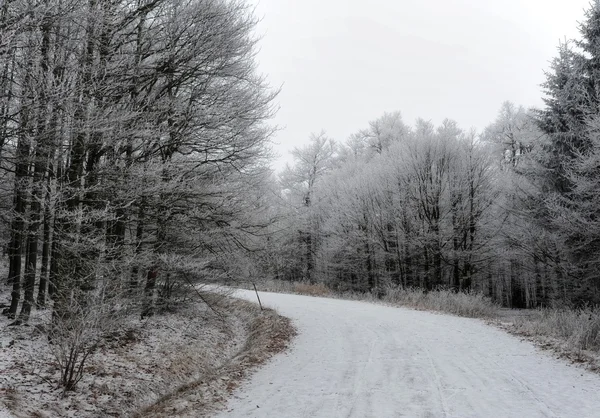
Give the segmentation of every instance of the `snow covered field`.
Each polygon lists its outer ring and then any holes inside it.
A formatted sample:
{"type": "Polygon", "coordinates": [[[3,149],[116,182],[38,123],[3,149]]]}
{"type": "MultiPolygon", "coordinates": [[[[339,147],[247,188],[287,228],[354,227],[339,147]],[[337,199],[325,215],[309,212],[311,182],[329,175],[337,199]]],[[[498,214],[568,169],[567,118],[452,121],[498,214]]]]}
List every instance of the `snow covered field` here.
{"type": "MultiPolygon", "coordinates": [[[[600,417],[600,376],[558,360],[530,344],[476,320],[360,302],[281,294],[261,293],[263,303],[294,320],[299,333],[290,351],[273,359],[238,390],[219,417],[345,417],[368,418],[401,417],[528,417],[600,417]]],[[[238,291],[238,297],[256,300],[255,293],[248,291],[238,291]]]]}

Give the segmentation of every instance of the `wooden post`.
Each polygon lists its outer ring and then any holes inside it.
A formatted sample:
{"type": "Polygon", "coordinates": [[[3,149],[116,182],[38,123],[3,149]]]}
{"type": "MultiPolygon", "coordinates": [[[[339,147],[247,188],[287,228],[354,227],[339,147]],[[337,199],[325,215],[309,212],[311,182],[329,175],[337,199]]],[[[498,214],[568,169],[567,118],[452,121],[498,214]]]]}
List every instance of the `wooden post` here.
{"type": "Polygon", "coordinates": [[[263,311],[262,303],[261,302],[256,286],[254,282],[252,283],[258,300],[261,311],[263,311]]]}

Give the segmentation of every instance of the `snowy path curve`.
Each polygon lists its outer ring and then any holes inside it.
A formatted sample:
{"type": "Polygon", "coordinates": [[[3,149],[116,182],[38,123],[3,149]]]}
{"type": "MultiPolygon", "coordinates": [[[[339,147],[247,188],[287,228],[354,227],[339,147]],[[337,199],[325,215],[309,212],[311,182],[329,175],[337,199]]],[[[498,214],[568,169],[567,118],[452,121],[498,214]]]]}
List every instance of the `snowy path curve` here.
{"type": "MultiPolygon", "coordinates": [[[[288,352],[277,356],[237,390],[219,417],[314,418],[354,417],[359,418],[411,417],[494,417],[559,417],[600,418],[600,377],[555,359],[525,342],[476,320],[360,302],[281,294],[261,293],[262,303],[293,319],[300,333],[288,352]]],[[[238,291],[237,297],[256,300],[254,292],[238,291]]]]}

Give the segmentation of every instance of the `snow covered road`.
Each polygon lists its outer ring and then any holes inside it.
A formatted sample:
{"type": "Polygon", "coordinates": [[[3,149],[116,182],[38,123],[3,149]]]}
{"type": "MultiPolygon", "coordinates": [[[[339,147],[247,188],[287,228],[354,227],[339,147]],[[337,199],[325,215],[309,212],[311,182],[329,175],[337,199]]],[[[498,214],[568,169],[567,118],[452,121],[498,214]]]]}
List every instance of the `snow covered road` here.
{"type": "MultiPolygon", "coordinates": [[[[257,372],[236,392],[220,417],[266,417],[270,418],[327,417],[383,418],[388,417],[488,417],[492,418],[511,417],[581,417],[600,418],[600,377],[555,359],[527,343],[476,320],[359,302],[282,294],[260,293],[263,303],[293,319],[299,333],[289,352],[277,356],[257,372]]],[[[256,301],[254,292],[238,291],[237,296],[256,301]]]]}

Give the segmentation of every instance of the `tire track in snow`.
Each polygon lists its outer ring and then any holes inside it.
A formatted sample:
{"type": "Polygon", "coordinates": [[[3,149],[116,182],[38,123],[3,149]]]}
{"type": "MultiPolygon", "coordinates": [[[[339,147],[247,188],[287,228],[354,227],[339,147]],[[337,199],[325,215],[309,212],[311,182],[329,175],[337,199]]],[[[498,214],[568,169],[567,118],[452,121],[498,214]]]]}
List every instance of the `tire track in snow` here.
{"type": "MultiPolygon", "coordinates": [[[[265,304],[293,319],[300,333],[289,352],[275,357],[236,392],[220,418],[254,417],[321,418],[451,417],[470,418],[490,417],[501,418],[528,417],[597,418],[600,407],[600,377],[555,359],[526,342],[486,325],[481,321],[360,302],[263,293],[261,298],[265,304]]],[[[240,291],[239,296],[254,300],[256,296],[251,292],[240,291]]]]}
{"type": "MultiPolygon", "coordinates": [[[[517,373],[509,371],[505,371],[498,367],[498,371],[499,370],[507,375],[513,381],[517,382],[525,391],[529,393],[530,396],[538,402],[538,404],[543,405],[546,413],[548,417],[559,418],[554,412],[550,406],[543,400],[539,397],[536,394],[524,381],[517,377],[517,373]]],[[[498,366],[498,363],[492,360],[494,364],[498,366]]]]}
{"type": "Polygon", "coordinates": [[[437,390],[437,394],[440,401],[442,407],[443,417],[448,417],[448,409],[446,399],[443,392],[443,389],[440,378],[430,352],[426,346],[422,346],[423,349],[427,356],[430,367],[432,371],[434,378],[434,382],[437,390]]]}

